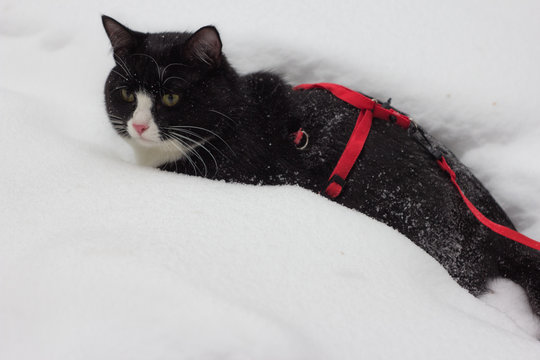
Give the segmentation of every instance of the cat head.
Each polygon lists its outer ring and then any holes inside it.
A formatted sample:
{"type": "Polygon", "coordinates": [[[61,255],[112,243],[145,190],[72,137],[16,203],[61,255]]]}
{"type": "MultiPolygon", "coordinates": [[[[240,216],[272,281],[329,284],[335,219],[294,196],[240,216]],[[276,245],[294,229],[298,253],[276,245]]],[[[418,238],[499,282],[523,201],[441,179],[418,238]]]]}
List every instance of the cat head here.
{"type": "Polygon", "coordinates": [[[216,137],[220,137],[232,127],[231,112],[239,101],[240,97],[237,87],[238,76],[228,63],[222,52],[222,42],[216,27],[206,26],[193,33],[182,32],[144,33],[131,30],[110,17],[102,16],[103,25],[112,45],[115,64],[106,81],[105,90],[105,99],[108,116],[115,130],[140,152],[155,153],[154,158],[147,161],[149,166],[157,166],[163,163],[176,160],[192,152],[196,148],[216,137]]]}

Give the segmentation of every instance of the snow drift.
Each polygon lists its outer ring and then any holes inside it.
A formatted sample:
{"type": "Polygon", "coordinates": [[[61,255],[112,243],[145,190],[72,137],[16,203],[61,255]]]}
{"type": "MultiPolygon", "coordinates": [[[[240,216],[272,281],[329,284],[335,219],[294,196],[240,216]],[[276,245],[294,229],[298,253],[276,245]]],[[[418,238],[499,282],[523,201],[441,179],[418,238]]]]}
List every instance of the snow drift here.
{"type": "Polygon", "coordinates": [[[508,5],[492,2],[439,4],[425,1],[408,3],[304,2],[145,2],[40,3],[5,1],[0,6],[0,135],[2,171],[0,197],[0,359],[446,359],[539,359],[540,344],[502,313],[461,289],[434,260],[392,229],[297,187],[253,187],[161,172],[135,165],[129,148],[114,134],[105,116],[101,90],[112,60],[99,15],[105,13],[140,31],[194,30],[211,22],[220,29],[226,54],[242,73],[265,68],[280,71],[293,83],[320,81],[338,82],[381,98],[392,96],[394,105],[407,112],[450,147],[468,164],[505,208],[520,230],[534,238],[540,238],[540,164],[534,157],[540,150],[540,127],[535,109],[540,92],[538,3],[531,1],[508,5]]]}

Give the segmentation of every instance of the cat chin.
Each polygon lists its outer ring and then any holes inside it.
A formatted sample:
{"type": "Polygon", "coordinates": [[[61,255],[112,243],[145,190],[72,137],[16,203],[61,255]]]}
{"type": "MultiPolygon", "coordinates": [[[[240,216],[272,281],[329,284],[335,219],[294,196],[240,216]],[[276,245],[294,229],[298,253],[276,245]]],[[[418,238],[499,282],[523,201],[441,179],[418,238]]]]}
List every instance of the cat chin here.
{"type": "Polygon", "coordinates": [[[164,141],[159,140],[157,141],[140,137],[131,137],[131,142],[138,144],[136,145],[141,147],[152,148],[162,146],[162,144],[160,144],[164,141]]]}
{"type": "Polygon", "coordinates": [[[137,163],[144,166],[157,167],[169,162],[174,162],[180,160],[189,150],[187,149],[181,144],[175,140],[166,140],[157,142],[138,138],[130,138],[125,140],[133,147],[137,163]]]}

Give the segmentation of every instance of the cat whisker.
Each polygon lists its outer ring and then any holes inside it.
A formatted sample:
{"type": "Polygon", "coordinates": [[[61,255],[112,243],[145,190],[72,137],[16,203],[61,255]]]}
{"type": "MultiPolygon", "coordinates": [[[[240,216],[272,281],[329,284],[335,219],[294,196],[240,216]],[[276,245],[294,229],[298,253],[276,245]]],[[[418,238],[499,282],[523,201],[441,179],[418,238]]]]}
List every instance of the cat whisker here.
{"type": "Polygon", "coordinates": [[[156,66],[157,73],[160,80],[161,83],[163,78],[163,73],[160,69],[158,62],[151,56],[147,54],[141,53],[136,53],[134,54],[130,54],[133,56],[143,56],[149,58],[156,66]]]}
{"type": "Polygon", "coordinates": [[[126,81],[130,80],[125,76],[114,70],[111,70],[111,72],[113,72],[117,74],[117,75],[121,77],[126,81]]]}
{"type": "Polygon", "coordinates": [[[234,151],[226,141],[220,136],[214,132],[205,128],[195,126],[183,125],[181,126],[172,126],[169,128],[174,129],[197,129],[208,132],[224,143],[233,154],[233,155],[237,156],[236,155],[234,151]]]}
{"type": "Polygon", "coordinates": [[[113,125],[114,130],[116,130],[119,135],[122,136],[126,137],[129,136],[129,135],[125,127],[121,127],[117,125],[113,125]]]}
{"type": "Polygon", "coordinates": [[[183,66],[187,67],[187,65],[182,63],[170,63],[172,64],[168,64],[162,71],[162,74],[165,75],[165,73],[169,67],[174,66],[183,66]]]}
{"type": "Polygon", "coordinates": [[[162,82],[162,86],[164,86],[166,82],[172,79],[175,79],[183,81],[185,83],[187,83],[187,80],[184,79],[179,77],[171,76],[172,77],[168,77],[162,82]]]}
{"type": "Polygon", "coordinates": [[[189,130],[183,129],[173,129],[169,127],[165,127],[164,130],[169,130],[173,132],[174,133],[178,131],[178,132],[189,135],[194,136],[199,139],[203,142],[206,143],[226,158],[229,159],[222,151],[209,141],[212,138],[205,138],[194,132],[189,130]]]}
{"type": "Polygon", "coordinates": [[[204,172],[203,177],[207,177],[208,173],[208,169],[201,155],[197,152],[196,147],[193,146],[189,144],[182,140],[183,139],[190,141],[195,145],[196,145],[200,146],[201,145],[197,142],[187,137],[181,136],[179,137],[175,137],[174,139],[178,141],[186,147],[188,148],[188,150],[198,158],[202,164],[204,168],[204,172]]]}
{"type": "Polygon", "coordinates": [[[211,158],[212,158],[215,165],[215,171],[212,177],[213,178],[215,178],[219,170],[219,165],[215,157],[208,148],[206,148],[203,144],[199,144],[200,148],[207,152],[211,158]]]}
{"type": "Polygon", "coordinates": [[[128,86],[121,86],[114,88],[112,91],[112,92],[116,92],[115,91],[128,88],[128,86]]]}
{"type": "Polygon", "coordinates": [[[197,58],[204,62],[206,64],[210,66],[212,65],[208,57],[209,56],[203,53],[199,53],[201,54],[197,54],[197,58]]]}
{"type": "Polygon", "coordinates": [[[229,116],[218,111],[214,109],[209,109],[208,111],[215,113],[229,120],[234,124],[236,125],[238,122],[234,120],[230,117],[229,116]]]}
{"type": "Polygon", "coordinates": [[[164,71],[166,71],[168,67],[175,66],[181,66],[188,67],[188,65],[183,63],[171,63],[167,65],[164,69],[164,71]]]}
{"type": "Polygon", "coordinates": [[[125,125],[125,122],[123,120],[115,119],[109,119],[110,123],[117,125],[125,125]]]}
{"type": "MultiPolygon", "coordinates": [[[[182,139],[173,137],[169,134],[168,138],[173,141],[171,144],[175,145],[177,149],[178,149],[183,152],[185,156],[195,169],[199,170],[204,177],[206,177],[208,173],[208,170],[204,161],[200,155],[196,152],[195,148],[188,144],[184,141],[182,139]],[[198,159],[202,162],[204,169],[204,174],[202,174],[202,172],[198,166],[196,166],[196,164],[191,158],[190,153],[196,155],[198,159]],[[179,142],[182,146],[188,150],[188,151],[183,150],[185,149],[181,149],[175,144],[174,144],[174,140],[179,142]]],[[[197,175],[196,171],[194,175],[197,175]]]]}
{"type": "MultiPolygon", "coordinates": [[[[199,142],[192,139],[187,136],[185,136],[175,133],[171,133],[170,135],[178,140],[183,139],[191,142],[198,147],[199,147],[207,152],[213,160],[216,168],[215,172],[213,176],[214,177],[215,177],[218,171],[219,166],[217,161],[215,157],[209,149],[204,146],[204,142],[199,142]]],[[[204,162],[202,158],[198,152],[193,148],[195,152],[203,163],[204,165],[204,162]]]]}
{"type": "Polygon", "coordinates": [[[127,77],[133,78],[133,76],[129,70],[126,63],[124,62],[122,58],[117,55],[113,53],[114,57],[119,61],[117,63],[120,67],[125,72],[127,77]]]}
{"type": "Polygon", "coordinates": [[[177,141],[183,146],[181,147],[187,147],[185,143],[177,139],[175,139],[171,137],[167,134],[165,134],[165,137],[171,141],[167,143],[166,142],[167,146],[172,146],[174,147],[182,153],[185,159],[189,162],[192,167],[194,171],[194,174],[196,177],[198,169],[200,173],[200,170],[193,161],[190,156],[188,152],[187,152],[182,148],[181,148],[174,142],[177,141]]]}

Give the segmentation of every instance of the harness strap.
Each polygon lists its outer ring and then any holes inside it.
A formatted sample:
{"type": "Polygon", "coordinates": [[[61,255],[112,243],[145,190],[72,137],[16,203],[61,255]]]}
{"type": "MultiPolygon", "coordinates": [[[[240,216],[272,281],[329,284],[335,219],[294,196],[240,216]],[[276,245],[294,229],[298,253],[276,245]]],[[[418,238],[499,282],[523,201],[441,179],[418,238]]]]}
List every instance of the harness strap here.
{"type": "Polygon", "coordinates": [[[327,83],[319,83],[317,84],[304,84],[294,87],[294,90],[319,88],[328,90],[335,96],[353,106],[361,110],[352,133],[344,150],[336,166],[330,176],[325,191],[326,195],[333,199],[339,196],[343,188],[345,180],[350,172],[362,150],[370,130],[373,116],[373,110],[377,102],[369,98],[340,85],[327,83]]]}
{"type": "Polygon", "coordinates": [[[402,128],[407,129],[410,125],[411,121],[409,117],[389,107],[386,107],[375,99],[370,98],[364,95],[343,86],[337,84],[327,83],[318,83],[314,84],[304,84],[298,85],[293,88],[295,90],[301,90],[314,89],[316,88],[328,90],[335,96],[353,106],[359,109],[373,110],[373,117],[384,120],[394,122],[402,128]]]}
{"type": "Polygon", "coordinates": [[[368,97],[341,85],[329,83],[317,83],[315,84],[302,84],[293,88],[294,90],[323,89],[330,91],[333,95],[353,106],[360,109],[360,113],[357,119],[356,124],[345,148],[336,166],[330,176],[324,193],[331,198],[335,198],[340,195],[346,179],[362,150],[370,130],[373,116],[387,121],[391,121],[406,129],[410,126],[411,120],[405,115],[389,107],[385,107],[376,100],[368,97]]]}
{"type": "Polygon", "coordinates": [[[355,163],[362,150],[371,127],[373,115],[373,111],[368,109],[364,110],[361,110],[354,129],[344,151],[341,156],[336,166],[330,176],[329,181],[325,191],[327,195],[332,198],[336,198],[341,192],[344,186],[344,182],[355,163]]]}
{"type": "Polygon", "coordinates": [[[463,192],[457,182],[455,172],[450,167],[443,156],[437,161],[437,162],[443,171],[447,172],[450,176],[451,181],[458,191],[467,207],[480,222],[496,233],[534,249],[540,251],[540,243],[514,230],[494,222],[483,215],[470,201],[463,192]]]}
{"type": "MultiPolygon", "coordinates": [[[[340,158],[329,179],[325,191],[326,195],[333,199],[340,195],[346,179],[362,150],[370,130],[373,117],[393,122],[405,129],[409,128],[412,122],[408,116],[399,112],[388,105],[380,104],[377,100],[373,99],[340,85],[330,83],[301,84],[292,89],[297,90],[302,90],[319,88],[328,90],[335,96],[360,110],[354,129],[340,158]]],[[[469,209],[480,222],[498,234],[534,249],[540,251],[540,243],[516,231],[492,221],[485,217],[469,200],[458,185],[455,172],[451,169],[440,151],[434,147],[424,135],[422,131],[415,127],[413,135],[418,142],[429,152],[433,155],[441,169],[450,175],[450,179],[469,209]]]]}

